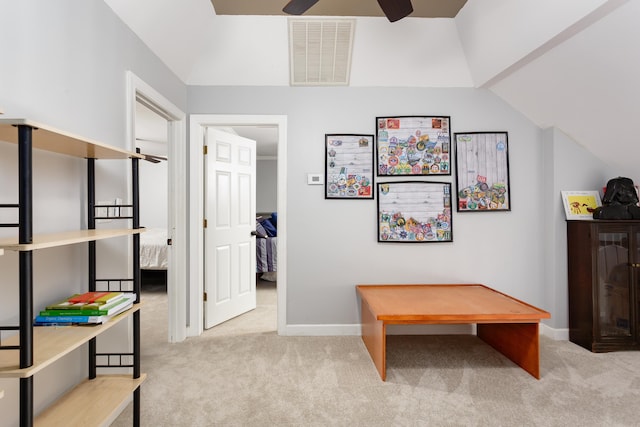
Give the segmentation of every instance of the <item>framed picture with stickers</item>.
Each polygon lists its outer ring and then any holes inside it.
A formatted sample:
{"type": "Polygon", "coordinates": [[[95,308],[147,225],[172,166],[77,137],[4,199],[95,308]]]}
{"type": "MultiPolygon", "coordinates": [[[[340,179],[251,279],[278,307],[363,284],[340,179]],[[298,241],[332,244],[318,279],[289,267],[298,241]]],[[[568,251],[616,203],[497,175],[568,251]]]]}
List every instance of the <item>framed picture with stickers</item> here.
{"type": "Polygon", "coordinates": [[[392,117],[376,117],[377,147],[377,176],[400,176],[451,175],[450,128],[450,116],[392,116],[392,117]]]}
{"type": "Polygon", "coordinates": [[[468,132],[454,134],[456,157],[457,212],[464,212],[511,211],[509,176],[508,147],[508,132],[468,132]]]}
{"type": "Polygon", "coordinates": [[[444,182],[411,181],[403,182],[386,182],[377,184],[378,223],[378,242],[416,243],[453,242],[451,199],[451,184],[444,182]]]}
{"type": "Polygon", "coordinates": [[[325,199],[373,199],[373,169],[374,165],[373,156],[373,135],[368,134],[325,134],[325,199]]]}

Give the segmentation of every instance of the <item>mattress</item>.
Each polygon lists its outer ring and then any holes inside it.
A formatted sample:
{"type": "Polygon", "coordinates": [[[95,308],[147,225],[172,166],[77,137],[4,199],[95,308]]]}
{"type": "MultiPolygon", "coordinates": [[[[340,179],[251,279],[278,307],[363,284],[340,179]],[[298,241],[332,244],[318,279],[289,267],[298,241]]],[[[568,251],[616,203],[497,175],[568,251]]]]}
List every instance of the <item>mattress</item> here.
{"type": "Polygon", "coordinates": [[[154,228],[149,228],[146,232],[140,233],[140,268],[150,270],[166,270],[168,267],[168,256],[167,233],[166,229],[154,228]]]}

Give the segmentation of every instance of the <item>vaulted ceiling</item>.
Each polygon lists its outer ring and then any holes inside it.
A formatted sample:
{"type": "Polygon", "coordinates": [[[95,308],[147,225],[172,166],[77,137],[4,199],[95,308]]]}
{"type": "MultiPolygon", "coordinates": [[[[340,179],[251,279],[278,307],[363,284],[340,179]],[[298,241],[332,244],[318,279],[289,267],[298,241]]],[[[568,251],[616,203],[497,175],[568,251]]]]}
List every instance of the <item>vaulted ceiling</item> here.
{"type": "MultiPolygon", "coordinates": [[[[303,15],[308,16],[353,16],[380,17],[384,16],[378,2],[373,0],[320,0],[303,15]]],[[[283,8],[290,0],[210,0],[217,15],[285,15],[283,8]]],[[[410,16],[416,18],[451,18],[455,17],[467,0],[412,0],[413,11],[410,16]]]]}
{"type": "MultiPolygon", "coordinates": [[[[640,0],[467,0],[453,18],[420,18],[413,15],[393,23],[382,17],[356,17],[350,86],[383,87],[478,87],[492,91],[542,128],[557,127],[611,166],[612,176],[621,175],[640,180],[635,162],[640,156],[640,144],[635,143],[636,121],[640,113],[640,25],[640,0]],[[403,67],[377,67],[374,74],[369,64],[380,59],[403,67]]],[[[279,11],[288,0],[120,0],[104,0],[121,18],[187,85],[260,86],[289,86],[288,17],[256,11],[230,13],[228,7],[245,7],[270,4],[279,11]]],[[[319,0],[317,7],[338,4],[356,4],[351,0],[319,0]]],[[[413,0],[414,10],[433,0],[413,0]]],[[[376,0],[357,0],[374,8],[378,7],[376,0]]]]}

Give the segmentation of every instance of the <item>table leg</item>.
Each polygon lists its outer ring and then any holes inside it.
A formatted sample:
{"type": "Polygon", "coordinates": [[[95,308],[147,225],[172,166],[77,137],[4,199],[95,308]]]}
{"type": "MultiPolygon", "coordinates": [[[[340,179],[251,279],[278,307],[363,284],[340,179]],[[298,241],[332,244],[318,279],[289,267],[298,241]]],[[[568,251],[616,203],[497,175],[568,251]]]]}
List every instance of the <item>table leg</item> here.
{"type": "Polygon", "coordinates": [[[511,323],[497,324],[477,324],[477,336],[503,354],[533,376],[538,379],[540,378],[540,369],[539,362],[540,358],[539,345],[539,323],[511,323]]]}
{"type": "Polygon", "coordinates": [[[372,312],[366,301],[362,299],[361,310],[361,314],[362,332],[361,330],[362,339],[368,351],[373,362],[377,369],[382,380],[385,381],[386,377],[386,326],[383,322],[376,319],[376,315],[372,312]]]}

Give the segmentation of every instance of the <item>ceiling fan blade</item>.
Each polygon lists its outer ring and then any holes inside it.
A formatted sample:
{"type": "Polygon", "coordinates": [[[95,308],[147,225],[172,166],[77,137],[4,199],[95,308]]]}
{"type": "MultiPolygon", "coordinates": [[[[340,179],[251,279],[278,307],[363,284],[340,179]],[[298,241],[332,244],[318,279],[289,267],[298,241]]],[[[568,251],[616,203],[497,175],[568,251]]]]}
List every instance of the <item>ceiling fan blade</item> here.
{"type": "Polygon", "coordinates": [[[413,12],[413,8],[410,0],[378,0],[379,5],[390,22],[394,22],[399,20],[407,16],[413,12]]]}
{"type": "Polygon", "coordinates": [[[292,15],[301,15],[304,13],[320,0],[292,0],[283,8],[283,12],[292,15]]]}
{"type": "Polygon", "coordinates": [[[167,159],[168,161],[167,157],[160,156],[142,153],[139,154],[141,154],[144,156],[144,160],[146,160],[153,163],[158,163],[162,160],[166,161],[167,159]]]}

